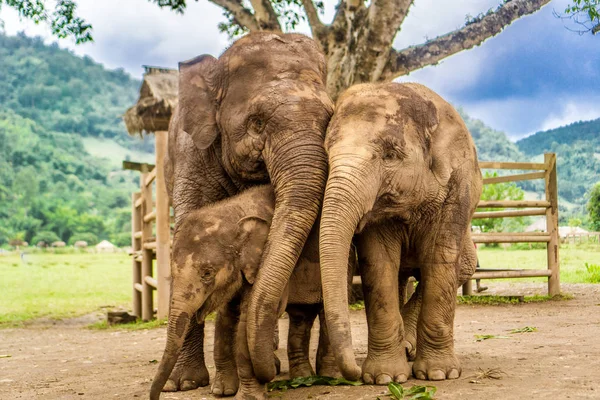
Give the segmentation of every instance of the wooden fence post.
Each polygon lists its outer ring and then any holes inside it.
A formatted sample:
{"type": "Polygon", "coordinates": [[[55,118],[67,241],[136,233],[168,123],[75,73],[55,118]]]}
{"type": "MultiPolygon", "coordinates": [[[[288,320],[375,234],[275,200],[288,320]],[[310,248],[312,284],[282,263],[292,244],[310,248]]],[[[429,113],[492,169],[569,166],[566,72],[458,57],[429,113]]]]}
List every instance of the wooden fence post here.
{"type": "Polygon", "coordinates": [[[141,237],[136,237],[136,233],[141,230],[141,221],[142,219],[140,213],[141,208],[136,206],[136,203],[141,196],[141,193],[132,193],[132,251],[133,281],[132,285],[133,291],[133,314],[140,319],[142,311],[141,301],[142,303],[142,293],[137,289],[142,282],[141,265],[137,258],[137,252],[142,249],[141,241],[141,237]]]}
{"type": "Polygon", "coordinates": [[[560,284],[559,249],[558,214],[558,194],[556,164],[556,153],[545,153],[544,157],[546,168],[545,185],[546,183],[546,200],[551,203],[546,212],[546,217],[547,231],[551,239],[547,244],[547,254],[548,268],[552,271],[552,275],[548,278],[548,292],[551,297],[560,293],[560,284]]]}
{"type": "Polygon", "coordinates": [[[168,317],[170,297],[170,209],[164,173],[164,161],[167,150],[168,132],[164,131],[157,131],[155,134],[156,170],[156,248],[157,270],[157,297],[158,307],[157,318],[160,319],[168,317]]]}
{"type": "Polygon", "coordinates": [[[148,242],[152,236],[152,225],[151,221],[145,221],[145,216],[152,212],[153,207],[152,194],[152,186],[145,183],[149,174],[147,168],[143,169],[140,179],[141,189],[143,200],[141,208],[142,212],[142,284],[143,288],[142,293],[142,320],[147,321],[153,319],[153,288],[147,282],[146,277],[152,277],[153,259],[153,253],[151,249],[146,249],[144,244],[148,242]]]}

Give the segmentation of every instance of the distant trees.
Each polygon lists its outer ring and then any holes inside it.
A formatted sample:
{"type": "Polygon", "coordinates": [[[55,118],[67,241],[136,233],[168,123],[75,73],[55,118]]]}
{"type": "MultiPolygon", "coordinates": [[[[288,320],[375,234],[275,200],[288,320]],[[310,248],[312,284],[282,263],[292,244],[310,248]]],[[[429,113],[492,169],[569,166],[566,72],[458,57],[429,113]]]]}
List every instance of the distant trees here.
{"type": "MultiPolygon", "coordinates": [[[[508,182],[504,183],[488,184],[483,186],[481,200],[493,201],[506,200],[523,200],[525,195],[524,191],[513,182],[508,182]]],[[[473,224],[480,227],[482,232],[516,232],[522,229],[527,223],[529,219],[526,217],[512,217],[510,218],[491,218],[474,220],[473,224]]],[[[492,173],[486,172],[483,176],[487,178],[498,176],[496,172],[492,173]]],[[[492,211],[495,209],[478,209],[481,211],[492,211]]]]}
{"type": "Polygon", "coordinates": [[[152,139],[136,140],[129,137],[119,116],[136,100],[139,84],[122,71],[108,71],[88,58],[80,58],[57,46],[46,46],[40,38],[30,38],[21,34],[11,38],[0,33],[0,169],[0,246],[20,237],[34,246],[38,241],[32,240],[41,233],[53,233],[52,241],[74,242],[77,237],[93,245],[99,238],[112,240],[124,233],[130,236],[130,193],[140,186],[134,183],[137,175],[127,171],[112,171],[106,160],[93,157],[86,152],[82,136],[104,136],[131,148],[153,151],[152,139]]]}
{"type": "Polygon", "coordinates": [[[600,231],[600,181],[590,190],[589,199],[587,205],[587,209],[589,213],[590,223],[591,228],[595,231],[600,231]]]}

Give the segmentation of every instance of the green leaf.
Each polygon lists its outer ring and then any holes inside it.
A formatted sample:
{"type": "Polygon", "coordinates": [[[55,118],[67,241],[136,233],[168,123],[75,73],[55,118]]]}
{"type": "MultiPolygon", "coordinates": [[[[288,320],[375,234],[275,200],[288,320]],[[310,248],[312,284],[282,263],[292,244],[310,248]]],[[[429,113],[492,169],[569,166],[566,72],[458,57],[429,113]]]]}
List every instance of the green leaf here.
{"type": "Polygon", "coordinates": [[[399,384],[394,382],[390,382],[388,385],[388,389],[391,393],[392,396],[398,400],[402,400],[404,397],[404,388],[399,384]]]}
{"type": "Polygon", "coordinates": [[[350,381],[343,378],[336,378],[320,376],[310,376],[308,377],[300,377],[289,380],[281,380],[272,382],[267,385],[268,391],[294,389],[302,386],[309,387],[315,385],[320,385],[333,386],[344,385],[359,386],[364,384],[359,381],[350,381]]]}
{"type": "Polygon", "coordinates": [[[507,339],[511,338],[507,336],[493,335],[486,334],[482,335],[475,335],[476,341],[479,342],[484,340],[493,339],[507,339]]]}
{"type": "Polygon", "coordinates": [[[536,332],[538,328],[534,327],[526,326],[526,327],[514,329],[509,332],[509,333],[514,334],[521,333],[536,332]]]}

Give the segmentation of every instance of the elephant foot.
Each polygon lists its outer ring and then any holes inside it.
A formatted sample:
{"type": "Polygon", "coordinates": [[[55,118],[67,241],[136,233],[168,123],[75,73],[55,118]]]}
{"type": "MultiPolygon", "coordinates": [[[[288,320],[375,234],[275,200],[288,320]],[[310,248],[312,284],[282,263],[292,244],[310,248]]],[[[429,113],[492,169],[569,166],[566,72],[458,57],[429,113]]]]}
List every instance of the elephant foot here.
{"type": "Polygon", "coordinates": [[[195,389],[199,387],[207,386],[209,383],[209,373],[204,363],[194,362],[189,363],[177,363],[174,369],[162,390],[164,392],[186,391],[195,389]]]}
{"type": "Polygon", "coordinates": [[[241,384],[237,393],[233,400],[264,400],[268,399],[268,397],[264,385],[261,385],[258,381],[254,380],[251,382],[245,382],[241,384]]]}
{"type": "Polygon", "coordinates": [[[423,380],[433,380],[431,381],[450,379],[456,379],[460,377],[461,372],[460,361],[453,355],[441,358],[426,359],[418,356],[413,365],[413,371],[415,378],[423,380]]]}
{"type": "Polygon", "coordinates": [[[237,370],[234,368],[227,368],[229,369],[218,370],[215,375],[213,383],[211,387],[211,393],[217,396],[231,396],[235,394],[238,390],[239,382],[237,370]]]}
{"type": "Polygon", "coordinates": [[[342,378],[342,375],[334,361],[333,363],[328,362],[324,362],[317,370],[317,374],[320,376],[330,377],[335,378],[342,378]]]}
{"type": "Polygon", "coordinates": [[[307,358],[306,360],[294,361],[290,360],[289,365],[289,373],[290,379],[295,379],[293,378],[302,377],[313,376],[314,372],[307,358]]]}
{"type": "Polygon", "coordinates": [[[398,353],[391,357],[387,357],[384,359],[367,357],[362,367],[362,379],[367,384],[386,385],[391,382],[402,383],[406,382],[410,374],[410,368],[406,359],[405,351],[402,347],[398,353]]]}

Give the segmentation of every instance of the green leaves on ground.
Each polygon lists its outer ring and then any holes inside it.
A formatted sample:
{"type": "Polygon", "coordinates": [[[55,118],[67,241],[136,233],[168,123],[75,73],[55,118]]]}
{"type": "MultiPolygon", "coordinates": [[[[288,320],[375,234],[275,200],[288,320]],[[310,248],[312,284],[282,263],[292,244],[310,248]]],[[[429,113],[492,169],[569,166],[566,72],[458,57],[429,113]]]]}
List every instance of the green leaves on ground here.
{"type": "Polygon", "coordinates": [[[437,390],[437,388],[433,386],[422,386],[416,385],[406,389],[401,384],[392,382],[388,384],[388,389],[390,392],[387,396],[391,397],[397,400],[427,400],[434,399],[434,396],[437,390]]]}
{"type": "Polygon", "coordinates": [[[534,327],[526,326],[526,327],[514,329],[509,332],[511,334],[523,333],[536,332],[538,328],[534,327]]]}
{"type": "Polygon", "coordinates": [[[507,339],[511,338],[507,336],[495,335],[485,334],[483,335],[475,335],[476,341],[479,342],[490,339],[507,339]]]}
{"type": "Polygon", "coordinates": [[[337,378],[318,376],[310,376],[308,377],[300,377],[289,380],[282,380],[270,382],[267,386],[268,391],[295,389],[302,386],[307,387],[315,385],[320,385],[333,386],[344,385],[359,386],[364,384],[359,381],[350,381],[343,378],[337,378]]]}

